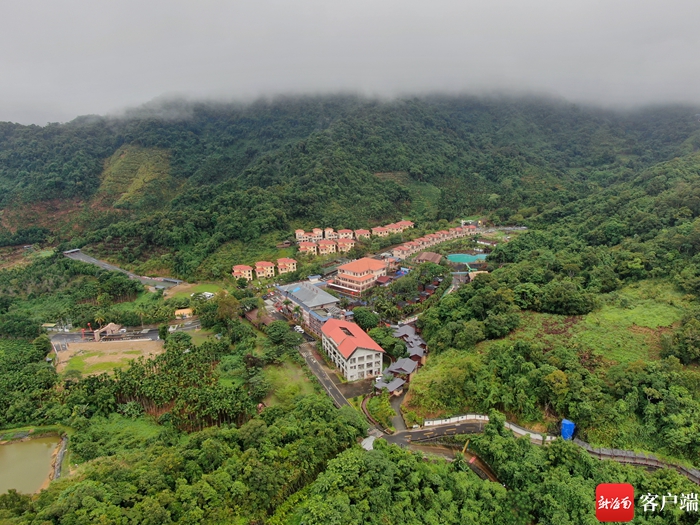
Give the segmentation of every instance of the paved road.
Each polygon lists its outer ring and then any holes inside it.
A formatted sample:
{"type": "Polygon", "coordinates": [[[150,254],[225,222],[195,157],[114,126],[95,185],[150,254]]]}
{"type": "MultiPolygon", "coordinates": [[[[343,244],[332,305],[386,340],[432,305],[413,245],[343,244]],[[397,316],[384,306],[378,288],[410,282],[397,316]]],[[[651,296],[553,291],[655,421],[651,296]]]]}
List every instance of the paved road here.
{"type": "Polygon", "coordinates": [[[315,343],[305,343],[299,346],[299,352],[305,360],[308,366],[320,382],[337,407],[349,406],[349,403],[339,390],[313,355],[312,349],[315,348],[315,343]]]}
{"type": "Polygon", "coordinates": [[[392,419],[392,425],[397,432],[406,431],[407,429],[403,417],[402,417],[400,408],[405,396],[405,392],[399,396],[394,397],[389,401],[396,414],[392,419]]]}
{"type": "MultiPolygon", "coordinates": [[[[89,342],[94,341],[93,333],[86,331],[84,339],[81,332],[63,333],[52,334],[50,338],[55,350],[58,352],[67,350],[67,345],[71,343],[89,342]]],[[[123,340],[136,339],[142,339],[159,340],[158,328],[147,328],[143,330],[135,328],[127,333],[127,337],[123,340]]],[[[197,320],[193,321],[185,322],[183,327],[177,329],[176,331],[189,331],[201,328],[201,323],[197,320]]]]}
{"type": "Polygon", "coordinates": [[[398,432],[385,438],[388,442],[398,444],[406,444],[412,442],[428,440],[447,435],[478,433],[483,432],[484,422],[480,421],[467,421],[448,425],[431,427],[422,429],[410,430],[402,432],[398,432]]]}
{"type": "Polygon", "coordinates": [[[162,280],[161,278],[151,278],[139,276],[131,272],[129,272],[121,268],[97,259],[85,254],[80,251],[70,251],[64,252],[64,256],[76,260],[92,264],[109,271],[116,271],[126,274],[129,278],[138,280],[143,284],[147,286],[160,286],[168,288],[184,282],[176,279],[162,280]]]}

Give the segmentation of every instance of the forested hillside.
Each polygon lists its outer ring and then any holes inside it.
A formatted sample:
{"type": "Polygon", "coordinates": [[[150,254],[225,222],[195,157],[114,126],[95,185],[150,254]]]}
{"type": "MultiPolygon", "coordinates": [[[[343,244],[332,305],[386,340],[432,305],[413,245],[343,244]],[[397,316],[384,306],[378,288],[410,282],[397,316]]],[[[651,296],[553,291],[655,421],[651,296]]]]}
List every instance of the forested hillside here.
{"type": "MultiPolygon", "coordinates": [[[[162,263],[174,275],[191,278],[204,273],[203,261],[231,241],[255,242],[264,235],[273,240],[287,238],[293,226],[367,227],[404,216],[425,222],[487,212],[495,222],[537,221],[545,225],[592,198],[600,207],[599,192],[622,196],[618,187],[649,188],[652,196],[670,190],[671,207],[685,207],[672,196],[686,191],[667,171],[697,173],[694,153],[700,141],[695,109],[683,107],[663,108],[617,113],[540,99],[419,98],[382,102],[352,97],[308,97],[265,101],[246,106],[176,102],[134,110],[119,118],[83,117],[69,123],[42,127],[0,123],[0,245],[46,242],[74,246],[96,246],[122,264],[136,264],[166,253],[173,255],[162,263]],[[434,206],[424,206],[424,195],[436,191],[434,206]]],[[[588,210],[598,219],[601,211],[588,210]]]]}

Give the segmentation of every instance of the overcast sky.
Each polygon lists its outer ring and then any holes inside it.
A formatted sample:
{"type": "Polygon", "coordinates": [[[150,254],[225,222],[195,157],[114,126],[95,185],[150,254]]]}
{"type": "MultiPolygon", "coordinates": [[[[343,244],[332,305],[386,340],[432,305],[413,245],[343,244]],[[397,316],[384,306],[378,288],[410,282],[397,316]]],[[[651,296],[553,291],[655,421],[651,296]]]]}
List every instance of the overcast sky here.
{"type": "Polygon", "coordinates": [[[0,4],[0,120],[44,124],[48,121],[67,121],[79,115],[112,113],[163,96],[244,100],[260,95],[355,91],[373,96],[438,92],[518,91],[551,94],[578,102],[620,105],[672,102],[700,102],[700,0],[195,0],[3,0],[0,4]]]}

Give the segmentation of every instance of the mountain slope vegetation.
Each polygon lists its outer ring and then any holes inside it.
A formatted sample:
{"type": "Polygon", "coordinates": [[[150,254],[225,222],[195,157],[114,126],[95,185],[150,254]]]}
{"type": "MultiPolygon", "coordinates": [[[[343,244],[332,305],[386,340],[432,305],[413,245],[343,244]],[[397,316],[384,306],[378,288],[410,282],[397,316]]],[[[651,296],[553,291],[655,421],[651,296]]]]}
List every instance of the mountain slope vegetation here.
{"type": "Polygon", "coordinates": [[[542,217],[542,224],[606,190],[617,195],[620,183],[635,188],[652,184],[651,191],[661,192],[675,185],[664,173],[678,164],[689,175],[697,165],[694,155],[698,145],[698,124],[693,108],[677,107],[618,113],[540,99],[485,99],[465,97],[424,97],[383,102],[348,96],[275,99],[246,105],[173,102],[145,107],[118,118],[82,117],[70,123],[43,127],[0,123],[0,208],[4,208],[0,242],[5,245],[42,241],[70,241],[72,247],[99,244],[109,237],[144,261],[154,254],[154,247],[173,254],[171,273],[190,278],[202,273],[201,263],[228,241],[254,242],[267,232],[287,236],[292,224],[356,228],[370,226],[412,214],[421,221],[450,220],[465,214],[489,213],[497,223],[542,217]],[[35,228],[13,219],[17,207],[36,206],[55,198],[76,199],[71,228],[35,228]],[[425,201],[420,187],[439,192],[425,201]],[[405,173],[400,177],[376,177],[376,173],[405,173]]]}

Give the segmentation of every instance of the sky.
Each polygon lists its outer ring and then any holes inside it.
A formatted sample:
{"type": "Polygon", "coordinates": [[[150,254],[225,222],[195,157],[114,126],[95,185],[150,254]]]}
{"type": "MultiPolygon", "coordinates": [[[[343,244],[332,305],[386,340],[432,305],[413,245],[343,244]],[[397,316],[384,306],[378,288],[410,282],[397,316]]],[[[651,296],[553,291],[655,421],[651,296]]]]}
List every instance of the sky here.
{"type": "Polygon", "coordinates": [[[41,124],[66,121],[85,114],[113,114],[163,97],[244,101],[263,96],[349,92],[385,97],[435,93],[494,93],[551,95],[575,102],[617,107],[665,103],[700,103],[700,3],[696,0],[342,0],[24,0],[0,2],[0,121],[41,124]]]}

